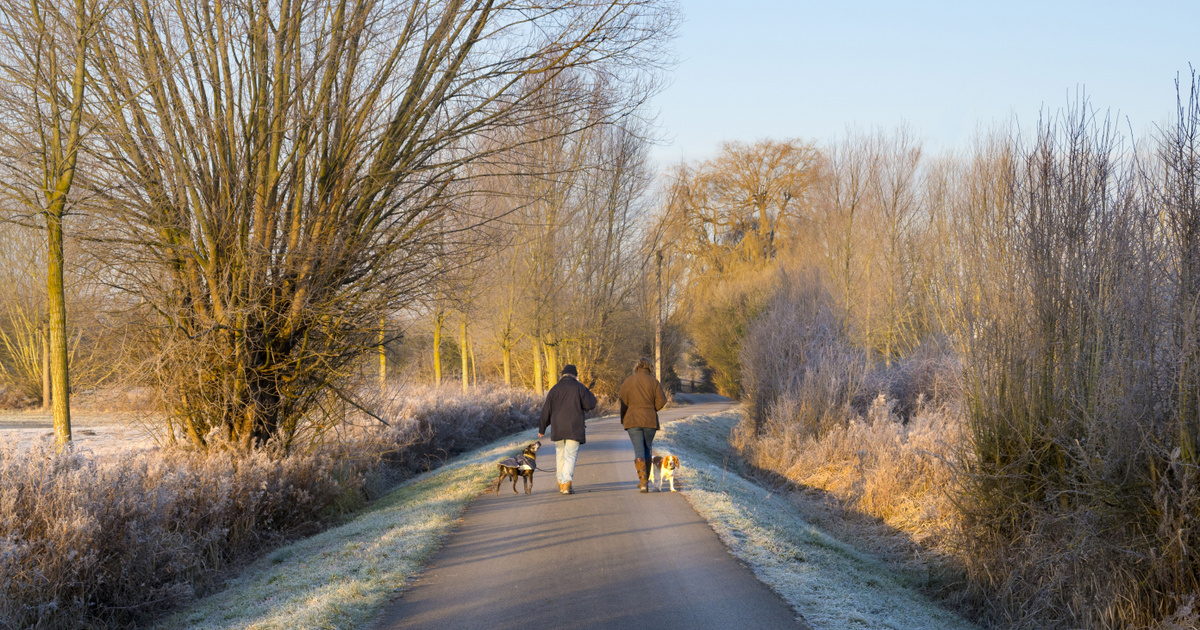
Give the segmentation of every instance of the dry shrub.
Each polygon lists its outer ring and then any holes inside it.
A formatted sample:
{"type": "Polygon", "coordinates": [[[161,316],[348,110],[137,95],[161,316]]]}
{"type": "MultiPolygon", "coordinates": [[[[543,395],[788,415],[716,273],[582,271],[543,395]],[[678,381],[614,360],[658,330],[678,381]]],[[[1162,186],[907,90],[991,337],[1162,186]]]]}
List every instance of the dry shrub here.
{"type": "Polygon", "coordinates": [[[771,287],[774,271],[770,269],[761,270],[739,267],[711,285],[699,290],[703,293],[703,298],[696,301],[696,311],[689,325],[696,352],[704,361],[711,374],[713,384],[721,394],[734,398],[742,397],[744,380],[740,355],[744,340],[751,326],[762,314],[772,291],[771,287]]]}
{"type": "Polygon", "coordinates": [[[0,384],[0,409],[17,409],[32,405],[36,402],[36,399],[30,398],[26,393],[15,387],[0,384]]]}
{"type": "Polygon", "coordinates": [[[360,472],[320,455],[274,458],[265,453],[237,454],[230,452],[205,454],[173,450],[135,455],[105,463],[81,454],[52,452],[49,446],[35,445],[27,452],[8,445],[0,450],[0,626],[18,628],[122,625],[186,599],[212,585],[220,570],[286,538],[313,530],[344,493],[356,491],[360,472]]]}
{"type": "MultiPolygon", "coordinates": [[[[619,415],[620,405],[620,400],[618,396],[614,395],[610,395],[596,394],[597,398],[597,405],[592,411],[585,413],[585,418],[589,419],[615,415],[619,415]]],[[[666,391],[668,405],[673,405],[675,392],[671,391],[666,391]]]]}
{"type": "Polygon", "coordinates": [[[787,431],[798,432],[797,437],[820,434],[834,427],[844,425],[851,400],[858,391],[862,374],[866,371],[866,357],[840,340],[841,323],[817,271],[805,268],[795,271],[781,270],[775,275],[776,287],[762,314],[750,324],[739,357],[742,368],[742,390],[756,427],[762,427],[769,417],[787,417],[787,431]]]}
{"type": "Polygon", "coordinates": [[[1086,104],[1043,123],[1029,146],[1011,146],[1007,166],[996,174],[1008,191],[975,227],[974,245],[966,250],[965,265],[977,272],[963,292],[965,403],[972,453],[963,483],[960,548],[976,588],[992,600],[995,622],[1006,627],[1066,627],[1119,628],[1152,626],[1181,609],[1200,588],[1200,564],[1192,551],[1200,541],[1197,459],[1190,445],[1195,432],[1197,378],[1196,261],[1200,260],[1197,158],[1197,106],[1194,97],[1189,111],[1181,111],[1180,126],[1165,133],[1156,158],[1137,160],[1121,145],[1116,125],[1098,119],[1086,104]]]}
{"type": "Polygon", "coordinates": [[[945,232],[954,255],[937,285],[954,353],[928,342],[892,366],[879,366],[852,347],[844,316],[829,306],[817,274],[789,276],[746,338],[740,358],[754,422],[739,429],[734,441],[754,464],[831,492],[851,505],[952,553],[967,573],[973,594],[987,602],[986,618],[1000,628],[1058,628],[1195,627],[1194,596],[1200,593],[1200,523],[1200,306],[1200,86],[1193,81],[1191,99],[1182,99],[1177,125],[1164,129],[1151,155],[1123,146],[1118,126],[1100,119],[1084,104],[1043,123],[1028,144],[1007,137],[984,146],[960,172],[959,192],[945,232]]]}
{"type": "Polygon", "coordinates": [[[926,545],[940,545],[952,530],[955,514],[948,491],[954,482],[956,453],[960,450],[962,425],[959,414],[952,409],[923,407],[906,423],[893,413],[887,401],[881,396],[865,417],[848,409],[842,423],[819,436],[795,430],[795,418],[781,414],[771,414],[762,430],[756,435],[747,421],[735,429],[731,443],[752,466],[780,474],[792,482],[831,493],[846,507],[878,518],[926,545]]]}
{"type": "Polygon", "coordinates": [[[1195,595],[1191,595],[1187,599],[1178,609],[1161,623],[1156,626],[1156,630],[1193,630],[1200,627],[1200,609],[1197,609],[1195,595]]]}
{"type": "Polygon", "coordinates": [[[830,492],[850,508],[870,514],[921,539],[937,534],[940,541],[953,514],[947,502],[955,450],[961,443],[960,416],[953,404],[958,363],[939,346],[931,344],[889,368],[875,363],[844,341],[842,321],[817,271],[804,269],[779,273],[776,292],[764,314],[751,327],[741,353],[750,419],[735,430],[733,444],[753,466],[783,475],[794,482],[830,492]]]}
{"type": "Polygon", "coordinates": [[[853,403],[856,410],[861,414],[866,413],[880,395],[887,399],[893,411],[905,423],[920,410],[927,407],[957,406],[962,396],[961,382],[962,362],[945,339],[928,339],[901,360],[889,366],[874,366],[863,375],[861,388],[853,403]]]}
{"type": "Polygon", "coordinates": [[[427,470],[441,464],[445,459],[473,449],[512,433],[537,426],[543,401],[541,397],[528,390],[489,386],[478,387],[471,394],[463,394],[459,388],[447,385],[442,387],[423,386],[411,387],[392,386],[378,398],[373,408],[389,425],[380,432],[368,431],[370,439],[380,446],[379,452],[390,468],[410,473],[427,470]]]}
{"type": "MultiPolygon", "coordinates": [[[[964,443],[962,413],[959,405],[961,364],[944,343],[925,343],[889,366],[847,342],[845,321],[817,271],[802,269],[779,274],[776,291],[762,317],[753,323],[741,352],[748,416],[734,431],[730,441],[745,461],[756,469],[777,474],[798,485],[820,490],[842,509],[880,519],[892,532],[901,531],[911,543],[902,545],[879,541],[867,545],[898,552],[904,564],[921,565],[919,572],[958,584],[962,579],[949,545],[959,515],[952,502],[964,443]]],[[[878,528],[856,526],[857,536],[879,537],[878,528]]],[[[956,593],[942,593],[959,600],[956,593]]]]}
{"type": "Polygon", "coordinates": [[[940,600],[957,607],[976,608],[963,588],[962,558],[956,555],[955,534],[960,531],[955,489],[960,483],[965,441],[962,410],[954,401],[932,404],[952,376],[941,369],[956,364],[950,357],[929,358],[929,365],[887,368],[876,366],[850,351],[834,352],[827,349],[806,366],[795,366],[792,371],[799,386],[790,388],[770,403],[758,427],[749,414],[731,435],[730,444],[752,468],[780,476],[806,490],[802,495],[814,497],[823,505],[814,516],[827,527],[837,527],[857,545],[889,559],[917,578],[940,600]],[[914,403],[901,415],[902,402],[888,397],[889,388],[870,389],[884,384],[903,392],[914,392],[914,403]],[[873,391],[875,396],[866,405],[853,404],[873,391]]]}
{"type": "Polygon", "coordinates": [[[116,384],[106,387],[72,392],[71,402],[72,410],[77,410],[87,413],[112,413],[135,414],[149,416],[156,411],[156,395],[149,387],[121,384],[116,384]]]}
{"type": "Polygon", "coordinates": [[[0,445],[0,628],[126,627],[211,589],[232,569],[285,540],[314,532],[341,514],[361,506],[370,493],[393,479],[438,465],[448,457],[536,423],[541,399],[527,392],[495,388],[468,395],[432,389],[391,393],[392,406],[380,409],[391,427],[344,425],[318,449],[281,457],[277,453],[226,448],[203,452],[169,449],[104,460],[81,453],[55,453],[47,444],[18,449],[14,444],[0,445]]]}

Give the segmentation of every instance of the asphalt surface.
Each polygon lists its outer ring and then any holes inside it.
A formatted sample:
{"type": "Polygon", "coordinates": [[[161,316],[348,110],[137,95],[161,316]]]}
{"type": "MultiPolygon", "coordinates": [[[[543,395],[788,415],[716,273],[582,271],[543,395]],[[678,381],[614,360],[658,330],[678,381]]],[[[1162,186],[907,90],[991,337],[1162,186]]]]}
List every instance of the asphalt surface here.
{"type": "MultiPolygon", "coordinates": [[[[575,473],[575,495],[559,495],[554,473],[535,472],[533,494],[513,494],[507,481],[498,495],[486,494],[467,509],[464,520],[415,583],[408,586],[370,628],[380,630],[423,628],[453,630],[554,629],[762,629],[807,627],[780,597],[757,580],[748,568],[731,556],[712,530],[679,493],[637,493],[632,446],[615,418],[588,422],[586,444],[581,447],[575,473]]],[[[725,409],[728,403],[691,405],[659,412],[662,422],[725,409]]],[[[555,468],[555,445],[546,437],[537,457],[539,468],[555,468]]]]}

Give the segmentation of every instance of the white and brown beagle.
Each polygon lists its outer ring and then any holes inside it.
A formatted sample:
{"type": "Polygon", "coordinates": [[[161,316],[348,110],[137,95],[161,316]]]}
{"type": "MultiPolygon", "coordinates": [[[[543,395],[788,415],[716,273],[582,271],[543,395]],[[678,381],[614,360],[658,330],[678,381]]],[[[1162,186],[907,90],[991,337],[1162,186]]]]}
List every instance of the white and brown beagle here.
{"type": "Polygon", "coordinates": [[[655,472],[658,471],[658,489],[661,493],[664,479],[669,482],[671,492],[676,492],[674,481],[675,470],[680,466],[677,456],[671,455],[661,456],[655,455],[652,460],[653,465],[650,473],[649,480],[652,484],[655,479],[655,472]]]}

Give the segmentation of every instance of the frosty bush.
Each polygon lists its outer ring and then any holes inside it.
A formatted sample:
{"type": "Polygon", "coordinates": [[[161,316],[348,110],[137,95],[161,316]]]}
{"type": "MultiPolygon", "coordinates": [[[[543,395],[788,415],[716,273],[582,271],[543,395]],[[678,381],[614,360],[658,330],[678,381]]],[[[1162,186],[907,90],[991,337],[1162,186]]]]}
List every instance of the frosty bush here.
{"type": "Polygon", "coordinates": [[[105,460],[80,453],[57,453],[44,444],[18,449],[14,443],[0,445],[0,628],[125,627],[216,587],[223,574],[284,540],[312,533],[345,512],[361,506],[379,484],[439,464],[448,457],[536,423],[541,399],[524,391],[487,389],[472,397],[429,389],[391,392],[391,405],[376,412],[391,425],[383,429],[346,424],[343,431],[313,451],[281,457],[265,450],[247,453],[232,449],[204,453],[174,449],[128,455],[120,459],[105,460]]]}

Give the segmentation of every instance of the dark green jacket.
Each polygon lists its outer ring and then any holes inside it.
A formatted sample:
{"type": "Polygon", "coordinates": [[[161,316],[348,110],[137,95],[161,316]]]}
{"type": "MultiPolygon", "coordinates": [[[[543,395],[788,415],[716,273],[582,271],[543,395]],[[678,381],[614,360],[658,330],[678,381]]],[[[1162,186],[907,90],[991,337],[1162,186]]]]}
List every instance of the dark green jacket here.
{"type": "Polygon", "coordinates": [[[547,393],[541,416],[539,433],[545,434],[547,427],[551,428],[551,440],[556,441],[569,439],[577,441],[581,444],[585,443],[584,413],[597,407],[597,399],[591,391],[574,377],[565,374],[554,387],[547,393]]]}

